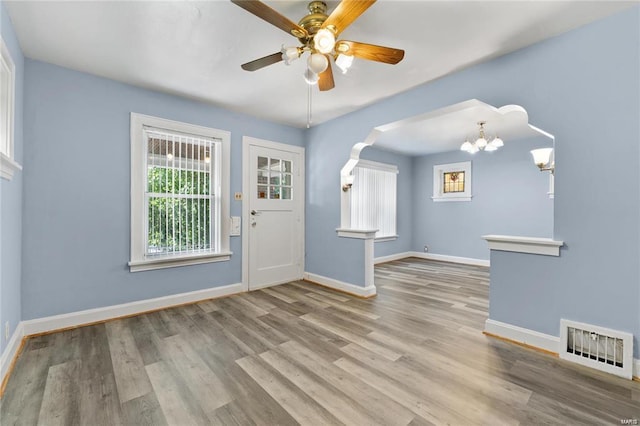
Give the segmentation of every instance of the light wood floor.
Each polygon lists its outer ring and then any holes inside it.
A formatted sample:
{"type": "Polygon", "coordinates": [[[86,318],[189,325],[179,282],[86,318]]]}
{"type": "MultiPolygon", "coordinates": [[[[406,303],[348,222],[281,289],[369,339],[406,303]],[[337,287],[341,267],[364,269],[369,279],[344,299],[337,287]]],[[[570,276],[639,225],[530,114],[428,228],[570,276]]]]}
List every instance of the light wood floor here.
{"type": "Polygon", "coordinates": [[[488,304],[488,269],[413,259],[382,264],[376,268],[377,299],[362,300],[300,281],[255,292],[199,303],[30,339],[21,354],[2,400],[0,424],[94,425],[287,424],[407,425],[444,424],[466,425],[533,424],[620,424],[623,419],[640,419],[640,384],[563,362],[553,357],[482,335],[488,304]]]}

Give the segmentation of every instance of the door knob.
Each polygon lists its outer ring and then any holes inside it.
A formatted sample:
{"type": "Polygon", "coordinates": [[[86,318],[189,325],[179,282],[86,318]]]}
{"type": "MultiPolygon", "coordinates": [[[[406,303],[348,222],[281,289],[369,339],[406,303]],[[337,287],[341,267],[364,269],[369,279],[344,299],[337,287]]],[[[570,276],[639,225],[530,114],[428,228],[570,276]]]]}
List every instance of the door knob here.
{"type": "Polygon", "coordinates": [[[260,214],[260,212],[255,210],[251,210],[251,215],[255,216],[260,214]]]}

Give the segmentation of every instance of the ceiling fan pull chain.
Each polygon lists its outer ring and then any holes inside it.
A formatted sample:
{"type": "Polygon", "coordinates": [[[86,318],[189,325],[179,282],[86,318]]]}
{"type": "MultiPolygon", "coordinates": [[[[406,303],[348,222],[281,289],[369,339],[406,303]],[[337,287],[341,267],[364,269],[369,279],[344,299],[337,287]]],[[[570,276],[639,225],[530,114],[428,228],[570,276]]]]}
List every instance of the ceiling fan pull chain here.
{"type": "Polygon", "coordinates": [[[308,84],[308,92],[307,113],[307,128],[310,128],[310,126],[312,119],[312,86],[308,84]]]}

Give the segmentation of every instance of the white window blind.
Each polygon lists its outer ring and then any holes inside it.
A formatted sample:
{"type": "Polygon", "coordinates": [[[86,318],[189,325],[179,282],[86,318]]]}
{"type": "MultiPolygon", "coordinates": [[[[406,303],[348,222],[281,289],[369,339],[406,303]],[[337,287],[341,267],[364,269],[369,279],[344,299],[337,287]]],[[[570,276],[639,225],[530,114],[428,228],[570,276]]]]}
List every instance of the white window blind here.
{"type": "Polygon", "coordinates": [[[397,166],[360,160],[353,172],[354,178],[351,197],[351,227],[355,229],[377,229],[376,238],[396,237],[396,209],[397,166]]]}
{"type": "Polygon", "coordinates": [[[208,138],[144,126],[144,138],[146,145],[146,163],[145,218],[146,234],[145,256],[189,255],[203,253],[218,252],[220,248],[220,173],[219,169],[220,141],[212,138],[208,138]]]}

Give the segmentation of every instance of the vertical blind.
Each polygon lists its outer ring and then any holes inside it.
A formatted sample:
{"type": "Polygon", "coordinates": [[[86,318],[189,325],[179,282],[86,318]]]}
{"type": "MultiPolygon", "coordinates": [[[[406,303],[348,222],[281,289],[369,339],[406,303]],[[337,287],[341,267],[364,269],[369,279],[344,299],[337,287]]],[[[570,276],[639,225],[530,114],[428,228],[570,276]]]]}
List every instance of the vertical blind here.
{"type": "Polygon", "coordinates": [[[169,255],[173,254],[182,255],[219,251],[220,204],[219,195],[219,140],[184,134],[153,128],[145,128],[146,154],[146,181],[145,204],[147,236],[145,256],[169,255]]]}
{"type": "Polygon", "coordinates": [[[376,238],[396,236],[396,193],[397,169],[392,166],[385,165],[381,168],[373,166],[356,166],[353,172],[354,180],[351,191],[351,227],[355,229],[377,229],[376,238]]]}

